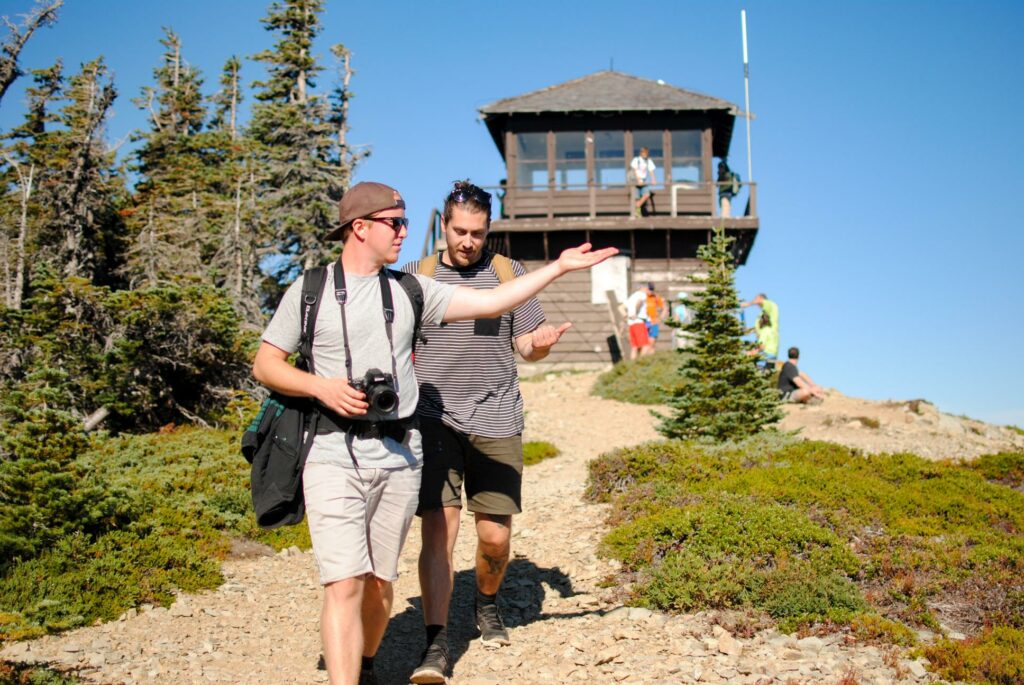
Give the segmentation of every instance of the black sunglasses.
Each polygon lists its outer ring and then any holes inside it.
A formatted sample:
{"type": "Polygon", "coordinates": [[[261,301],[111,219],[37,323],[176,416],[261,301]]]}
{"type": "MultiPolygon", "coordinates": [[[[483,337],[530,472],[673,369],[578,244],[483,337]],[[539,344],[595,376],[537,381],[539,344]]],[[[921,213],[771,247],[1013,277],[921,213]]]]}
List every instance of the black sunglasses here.
{"type": "Polygon", "coordinates": [[[391,229],[397,231],[409,227],[409,222],[408,218],[402,217],[366,217],[366,220],[380,222],[390,226],[391,229]]]}
{"type": "Polygon", "coordinates": [[[480,204],[489,206],[491,202],[491,194],[480,189],[467,190],[461,189],[452,191],[449,198],[456,203],[462,203],[470,200],[474,200],[480,204]]]}

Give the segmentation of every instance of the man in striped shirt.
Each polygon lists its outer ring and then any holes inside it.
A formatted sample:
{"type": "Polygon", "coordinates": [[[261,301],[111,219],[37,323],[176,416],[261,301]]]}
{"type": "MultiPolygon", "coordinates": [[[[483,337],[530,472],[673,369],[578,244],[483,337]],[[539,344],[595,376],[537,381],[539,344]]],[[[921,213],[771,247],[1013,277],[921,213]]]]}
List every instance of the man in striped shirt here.
{"type": "MultiPolygon", "coordinates": [[[[474,515],[478,541],[476,559],[476,620],[483,644],[496,647],[511,644],[495,600],[509,561],[512,515],[521,512],[523,406],[513,348],[528,362],[543,359],[571,324],[546,325],[541,305],[534,297],[497,318],[438,324],[424,322],[423,337],[415,352],[415,369],[420,388],[418,412],[423,438],[424,466],[418,513],[422,518],[422,546],[419,568],[427,646],[420,663],[411,678],[413,683],[443,683],[450,666],[446,628],[453,583],[453,551],[460,524],[463,486],[468,508],[474,515]]],[[[521,264],[484,250],[490,223],[490,194],[467,181],[460,181],[446,198],[442,218],[447,248],[435,259],[407,264],[402,271],[428,275],[443,283],[482,289],[494,289],[505,279],[527,273],[521,264]]]]}

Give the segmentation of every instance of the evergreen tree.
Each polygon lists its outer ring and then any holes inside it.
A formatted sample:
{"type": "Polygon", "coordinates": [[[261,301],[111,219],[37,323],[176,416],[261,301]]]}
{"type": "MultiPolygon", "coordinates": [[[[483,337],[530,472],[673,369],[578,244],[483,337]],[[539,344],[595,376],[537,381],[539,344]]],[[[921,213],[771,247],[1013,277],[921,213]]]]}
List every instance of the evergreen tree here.
{"type": "Polygon", "coordinates": [[[214,109],[207,134],[211,140],[211,145],[219,150],[222,159],[217,180],[218,198],[217,214],[222,225],[220,239],[211,258],[211,270],[214,275],[214,282],[229,293],[239,313],[250,323],[262,323],[259,294],[262,277],[259,270],[257,255],[258,228],[253,218],[254,203],[248,200],[255,194],[255,144],[242,130],[238,121],[238,110],[243,97],[241,89],[241,61],[236,57],[232,57],[224,64],[218,92],[210,98],[214,109]]]}
{"type": "Polygon", "coordinates": [[[217,131],[227,132],[232,140],[238,138],[238,108],[243,98],[241,90],[241,62],[236,56],[232,56],[224,65],[220,82],[220,88],[216,94],[211,97],[211,102],[214,106],[214,112],[210,122],[210,129],[217,131]]]}
{"type": "Polygon", "coordinates": [[[38,230],[39,218],[44,212],[37,199],[40,176],[46,173],[43,145],[34,145],[59,118],[50,111],[49,103],[60,96],[62,84],[62,64],[59,60],[52,67],[33,71],[33,86],[26,89],[28,105],[24,123],[3,137],[12,142],[2,150],[2,159],[6,164],[0,177],[3,187],[12,190],[0,198],[0,211],[4,216],[2,240],[4,303],[11,308],[20,310],[28,277],[28,271],[34,249],[34,236],[38,230]]]}
{"type": "Polygon", "coordinates": [[[290,281],[299,270],[326,261],[331,253],[331,246],[323,242],[323,237],[336,222],[336,204],[350,175],[351,165],[342,169],[349,157],[338,146],[336,116],[327,97],[312,94],[315,75],[321,71],[312,52],[313,40],[320,31],[319,14],[322,10],[322,0],[287,0],[273,3],[263,21],[267,29],[281,35],[274,48],[255,55],[254,59],[267,64],[268,78],[255,84],[259,89],[249,133],[259,146],[259,191],[256,198],[265,242],[264,262],[270,270],[268,300],[273,300],[280,283],[290,281]]]}
{"type": "Polygon", "coordinates": [[[350,187],[352,173],[357,163],[362,159],[370,154],[368,150],[353,151],[347,142],[347,134],[350,128],[348,122],[350,101],[353,95],[350,89],[350,82],[355,73],[351,66],[351,54],[347,47],[342,44],[337,44],[331,47],[331,52],[338,61],[338,82],[332,94],[332,109],[329,121],[335,127],[339,153],[339,169],[342,188],[350,187]]]}
{"type": "Polygon", "coordinates": [[[8,254],[17,253],[16,259],[25,261],[22,277],[12,275],[9,289],[14,303],[21,295],[17,290],[32,280],[32,270],[47,266],[66,277],[81,277],[96,283],[113,283],[123,247],[123,224],[117,210],[125,197],[123,181],[115,165],[114,154],[103,139],[105,121],[117,93],[102,62],[98,59],[83,65],[81,71],[65,81],[60,65],[34,72],[36,86],[28,91],[30,101],[25,123],[6,137],[14,142],[4,155],[6,180],[13,181],[22,205],[17,229],[19,249],[7,250],[8,254]]]}
{"type": "Polygon", "coordinates": [[[159,42],[165,47],[160,66],[154,69],[155,86],[144,87],[142,96],[134,101],[140,108],[148,110],[150,129],[137,137],[144,142],[135,153],[134,169],[140,174],[128,227],[134,238],[125,268],[132,287],[172,282],[184,278],[203,279],[202,257],[208,236],[201,218],[205,197],[204,176],[214,168],[204,154],[204,141],[195,140],[206,116],[201,92],[202,80],[200,73],[185,62],[182,56],[180,38],[170,29],[165,27],[165,37],[159,42]]]}
{"type": "Polygon", "coordinates": [[[715,228],[711,243],[701,247],[697,255],[707,264],[707,275],[693,278],[706,287],[694,295],[692,307],[693,319],[685,328],[695,341],[680,369],[689,381],[675,391],[669,403],[674,415],[663,418],[657,430],[667,437],[721,441],[754,435],[782,419],[778,395],[766,376],[759,372],[748,352],[753,347],[742,339],[743,328],[736,314],[739,304],[734,283],[734,257],[723,227],[715,228]]]}

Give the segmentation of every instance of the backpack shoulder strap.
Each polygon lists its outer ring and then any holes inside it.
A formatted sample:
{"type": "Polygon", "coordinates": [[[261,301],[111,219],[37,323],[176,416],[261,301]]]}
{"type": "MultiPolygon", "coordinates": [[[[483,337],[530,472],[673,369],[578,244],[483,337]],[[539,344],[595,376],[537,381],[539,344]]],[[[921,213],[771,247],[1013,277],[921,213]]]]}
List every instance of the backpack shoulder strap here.
{"type": "Polygon", "coordinates": [[[314,368],[313,364],[312,349],[315,332],[316,319],[326,280],[326,269],[323,265],[304,271],[303,278],[301,312],[301,323],[302,327],[299,344],[300,364],[304,359],[304,365],[311,374],[314,368]]]}
{"type": "Polygon", "coordinates": [[[509,258],[497,253],[492,253],[492,265],[500,283],[504,283],[515,279],[516,277],[513,269],[512,262],[509,258]]]}
{"type": "Polygon", "coordinates": [[[420,260],[418,267],[417,273],[421,275],[433,278],[435,274],[438,258],[438,253],[435,253],[420,260]]]}
{"type": "MultiPolygon", "coordinates": [[[[395,271],[391,271],[396,280],[406,293],[411,303],[414,314],[413,349],[415,349],[418,342],[426,342],[421,337],[421,331],[422,317],[425,304],[423,289],[416,277],[412,274],[395,271]]],[[[436,266],[436,254],[433,262],[436,266]]],[[[421,269],[423,263],[421,260],[421,269]]]]}

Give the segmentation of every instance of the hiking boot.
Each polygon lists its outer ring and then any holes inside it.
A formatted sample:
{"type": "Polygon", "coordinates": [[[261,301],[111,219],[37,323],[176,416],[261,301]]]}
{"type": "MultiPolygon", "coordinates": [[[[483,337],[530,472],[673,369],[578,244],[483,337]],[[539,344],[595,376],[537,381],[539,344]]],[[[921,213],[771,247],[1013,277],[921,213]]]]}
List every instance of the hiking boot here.
{"type": "Polygon", "coordinates": [[[476,606],[476,624],[481,633],[480,640],[485,646],[498,647],[511,644],[508,631],[503,624],[496,604],[485,604],[476,606]]]}
{"type": "Polygon", "coordinates": [[[360,669],[359,685],[379,685],[373,669],[360,669]]]}
{"type": "Polygon", "coordinates": [[[431,644],[425,650],[419,664],[410,677],[410,681],[418,685],[423,684],[442,684],[446,682],[446,674],[449,668],[449,654],[447,649],[437,644],[431,644]]]}

